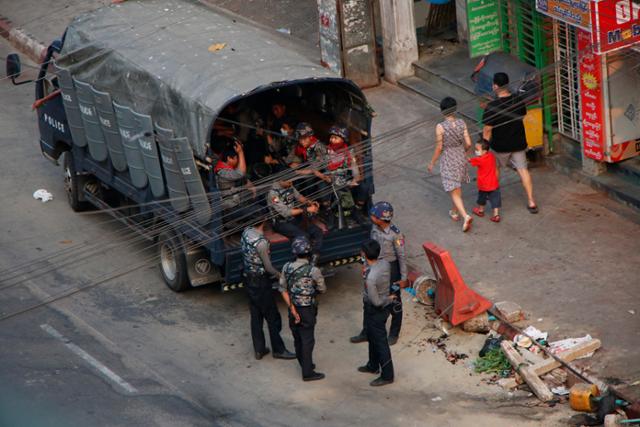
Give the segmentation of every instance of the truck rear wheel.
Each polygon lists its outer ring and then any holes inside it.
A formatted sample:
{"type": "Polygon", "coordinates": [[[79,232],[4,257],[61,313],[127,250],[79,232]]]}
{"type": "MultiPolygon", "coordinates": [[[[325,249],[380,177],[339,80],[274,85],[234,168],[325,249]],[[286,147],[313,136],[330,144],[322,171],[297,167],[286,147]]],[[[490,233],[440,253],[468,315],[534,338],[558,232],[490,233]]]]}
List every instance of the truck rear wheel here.
{"type": "Polygon", "coordinates": [[[172,231],[161,233],[158,239],[159,266],[163,279],[169,288],[175,292],[183,292],[191,287],[188,276],[185,253],[180,241],[177,236],[172,231]]]}
{"type": "Polygon", "coordinates": [[[73,155],[71,151],[66,151],[64,154],[63,164],[64,182],[64,187],[66,192],[69,205],[74,212],[80,212],[89,209],[90,204],[80,200],[80,188],[79,179],[76,173],[75,165],[73,161],[73,155]]]}

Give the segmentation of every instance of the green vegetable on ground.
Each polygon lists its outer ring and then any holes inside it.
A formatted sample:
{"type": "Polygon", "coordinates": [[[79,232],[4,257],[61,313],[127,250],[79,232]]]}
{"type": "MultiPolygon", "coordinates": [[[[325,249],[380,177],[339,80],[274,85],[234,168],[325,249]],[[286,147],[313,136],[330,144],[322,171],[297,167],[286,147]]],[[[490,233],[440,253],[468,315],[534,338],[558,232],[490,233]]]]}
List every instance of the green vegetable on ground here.
{"type": "Polygon", "coordinates": [[[495,348],[486,353],[484,357],[480,357],[474,361],[474,369],[476,373],[498,373],[502,375],[505,371],[511,371],[511,366],[508,360],[500,348],[495,348]]]}

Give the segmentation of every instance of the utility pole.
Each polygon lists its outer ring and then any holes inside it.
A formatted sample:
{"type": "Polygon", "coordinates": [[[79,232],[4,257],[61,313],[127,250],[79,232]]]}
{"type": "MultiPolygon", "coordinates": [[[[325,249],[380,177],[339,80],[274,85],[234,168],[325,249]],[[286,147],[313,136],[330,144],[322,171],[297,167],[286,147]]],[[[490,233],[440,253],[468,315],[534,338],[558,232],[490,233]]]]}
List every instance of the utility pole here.
{"type": "Polygon", "coordinates": [[[418,51],[416,33],[413,12],[413,0],[379,0],[383,39],[383,51],[385,75],[385,79],[393,83],[402,78],[410,76],[414,73],[412,63],[418,59],[418,51]]]}

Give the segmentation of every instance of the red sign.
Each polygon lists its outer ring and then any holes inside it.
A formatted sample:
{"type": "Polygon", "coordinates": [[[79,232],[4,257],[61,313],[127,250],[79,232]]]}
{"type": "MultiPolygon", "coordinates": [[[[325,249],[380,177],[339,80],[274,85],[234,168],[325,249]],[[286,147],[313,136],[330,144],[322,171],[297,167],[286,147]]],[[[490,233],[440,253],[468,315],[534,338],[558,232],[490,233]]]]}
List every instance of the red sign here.
{"type": "Polygon", "coordinates": [[[640,4],[630,0],[595,0],[590,3],[591,25],[593,49],[595,53],[601,54],[625,47],[640,41],[640,4]]]}
{"type": "Polygon", "coordinates": [[[583,140],[583,149],[585,156],[600,161],[604,161],[605,141],[605,120],[603,112],[603,99],[602,82],[603,67],[602,63],[603,57],[593,53],[590,33],[586,31],[577,29],[581,96],[581,116],[583,140]]]}

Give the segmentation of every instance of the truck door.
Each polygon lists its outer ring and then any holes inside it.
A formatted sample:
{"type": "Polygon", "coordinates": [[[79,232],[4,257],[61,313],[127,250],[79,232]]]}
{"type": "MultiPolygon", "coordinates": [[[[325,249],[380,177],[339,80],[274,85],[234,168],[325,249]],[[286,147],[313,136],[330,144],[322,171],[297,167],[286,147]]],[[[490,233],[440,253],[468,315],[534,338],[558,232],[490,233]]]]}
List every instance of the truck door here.
{"type": "Polygon", "coordinates": [[[60,42],[56,41],[49,46],[40,70],[36,84],[36,101],[34,104],[38,118],[38,123],[40,134],[40,145],[43,155],[51,160],[56,161],[60,157],[61,153],[68,150],[71,146],[72,140],[63,104],[63,99],[59,87],[58,79],[55,74],[48,72],[53,68],[49,65],[54,56],[59,50],[60,42]]]}

